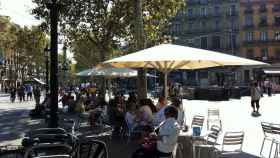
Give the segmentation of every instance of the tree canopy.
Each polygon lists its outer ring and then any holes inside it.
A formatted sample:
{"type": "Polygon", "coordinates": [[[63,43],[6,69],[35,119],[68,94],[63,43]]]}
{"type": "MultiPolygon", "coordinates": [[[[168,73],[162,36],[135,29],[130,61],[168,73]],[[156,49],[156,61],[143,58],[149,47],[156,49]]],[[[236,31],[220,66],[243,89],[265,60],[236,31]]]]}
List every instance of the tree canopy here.
{"type": "MultiPolygon", "coordinates": [[[[23,81],[27,73],[34,75],[38,75],[43,71],[44,64],[43,60],[44,58],[43,51],[48,40],[46,34],[38,27],[34,26],[29,28],[27,27],[22,28],[18,25],[11,22],[10,21],[9,17],[5,16],[0,16],[0,43],[1,57],[3,61],[3,65],[9,70],[1,73],[4,73],[8,79],[15,82],[19,79],[23,81]]],[[[1,70],[4,71],[4,69],[1,70]]]]}
{"type": "MultiPolygon", "coordinates": [[[[123,54],[121,53],[117,53],[121,46],[126,45],[128,51],[135,50],[135,30],[137,27],[135,24],[135,17],[134,10],[135,0],[98,0],[94,1],[90,0],[61,0],[57,2],[60,6],[60,32],[66,36],[74,54],[74,56],[78,63],[84,64],[89,67],[97,63],[105,60],[114,55],[123,54]]],[[[160,42],[165,31],[169,23],[171,18],[175,16],[177,10],[184,6],[184,0],[143,0],[144,29],[145,37],[148,46],[154,45],[160,42]]],[[[38,6],[32,10],[36,18],[44,19],[47,24],[49,21],[49,12],[47,8],[47,4],[48,0],[33,0],[38,6]]]]}

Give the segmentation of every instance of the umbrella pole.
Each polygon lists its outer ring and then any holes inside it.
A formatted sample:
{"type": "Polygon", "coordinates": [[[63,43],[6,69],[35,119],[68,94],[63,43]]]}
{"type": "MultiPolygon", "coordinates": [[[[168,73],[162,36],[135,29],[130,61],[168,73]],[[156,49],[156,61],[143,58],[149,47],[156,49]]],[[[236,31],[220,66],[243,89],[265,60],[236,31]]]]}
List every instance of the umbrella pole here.
{"type": "Polygon", "coordinates": [[[167,82],[168,78],[168,72],[164,72],[164,97],[166,101],[168,97],[168,86],[167,82]]]}
{"type": "Polygon", "coordinates": [[[111,100],[112,84],[111,79],[112,78],[108,78],[107,82],[108,80],[108,92],[109,100],[111,100]]]}

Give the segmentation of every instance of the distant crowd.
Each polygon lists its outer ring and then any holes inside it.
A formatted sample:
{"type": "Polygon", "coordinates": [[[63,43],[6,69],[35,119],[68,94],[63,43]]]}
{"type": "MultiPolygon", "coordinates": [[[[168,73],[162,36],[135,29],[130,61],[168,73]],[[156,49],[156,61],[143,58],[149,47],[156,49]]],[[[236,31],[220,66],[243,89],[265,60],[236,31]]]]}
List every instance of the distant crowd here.
{"type": "Polygon", "coordinates": [[[13,104],[18,97],[19,102],[29,101],[35,99],[36,104],[40,104],[41,90],[40,86],[34,85],[36,86],[34,86],[30,84],[23,84],[21,85],[16,87],[12,87],[9,89],[7,89],[7,92],[10,93],[10,100],[13,104]]]}

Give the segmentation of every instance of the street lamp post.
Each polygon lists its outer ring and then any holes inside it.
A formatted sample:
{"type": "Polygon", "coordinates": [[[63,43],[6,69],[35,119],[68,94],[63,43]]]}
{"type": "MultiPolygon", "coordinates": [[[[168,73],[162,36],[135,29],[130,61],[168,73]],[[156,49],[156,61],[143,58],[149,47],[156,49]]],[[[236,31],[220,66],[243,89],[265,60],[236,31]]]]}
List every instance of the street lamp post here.
{"type": "Polygon", "coordinates": [[[49,91],[49,49],[47,45],[46,48],[44,50],[45,61],[46,71],[45,78],[46,76],[45,80],[46,84],[45,86],[46,94],[46,97],[49,91]]]}
{"type": "Polygon", "coordinates": [[[63,88],[65,88],[66,80],[67,67],[67,63],[66,59],[67,61],[66,52],[67,50],[66,43],[64,43],[63,50],[63,63],[62,67],[63,73],[63,78],[64,82],[62,82],[63,86],[62,84],[63,88]]]}
{"type": "Polygon", "coordinates": [[[58,35],[57,31],[58,25],[58,8],[57,0],[51,0],[51,2],[48,6],[48,7],[50,10],[51,34],[51,38],[50,59],[51,59],[50,64],[51,64],[50,69],[50,101],[51,99],[50,108],[50,119],[48,122],[48,127],[53,128],[59,127],[58,126],[58,113],[57,115],[58,109],[58,35]]]}

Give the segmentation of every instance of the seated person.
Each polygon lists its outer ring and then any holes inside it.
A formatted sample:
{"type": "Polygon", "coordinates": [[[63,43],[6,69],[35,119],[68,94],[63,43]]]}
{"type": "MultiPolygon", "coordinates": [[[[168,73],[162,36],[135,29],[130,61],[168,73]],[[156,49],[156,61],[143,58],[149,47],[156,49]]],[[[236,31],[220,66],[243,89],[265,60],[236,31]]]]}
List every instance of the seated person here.
{"type": "Polygon", "coordinates": [[[81,114],[85,112],[85,108],[83,98],[79,98],[77,101],[75,108],[75,112],[79,114],[81,114]]]}
{"type": "Polygon", "coordinates": [[[155,116],[154,122],[153,122],[155,126],[158,126],[161,122],[165,120],[165,116],[164,113],[165,109],[167,106],[167,104],[165,99],[162,95],[159,99],[157,108],[158,106],[158,111],[155,116]]]}
{"type": "Polygon", "coordinates": [[[153,113],[149,105],[146,105],[145,102],[141,101],[143,102],[140,101],[140,106],[139,110],[140,114],[140,124],[143,125],[151,125],[153,121],[153,113]]]}
{"type": "Polygon", "coordinates": [[[177,109],[173,106],[170,106],[166,108],[164,112],[165,116],[166,119],[160,124],[158,128],[159,128],[158,135],[156,136],[152,136],[150,140],[156,140],[155,146],[153,147],[152,145],[146,146],[145,144],[139,149],[134,152],[132,158],[158,158],[162,156],[171,156],[172,152],[174,149],[175,145],[176,145],[179,132],[179,126],[176,120],[178,113],[177,109]]]}
{"type": "Polygon", "coordinates": [[[119,133],[124,121],[125,113],[125,108],[123,104],[123,103],[119,97],[118,95],[111,103],[112,113],[113,117],[112,115],[112,121],[114,122],[112,122],[114,126],[114,131],[116,134],[119,133]]]}
{"type": "Polygon", "coordinates": [[[130,106],[129,106],[125,115],[125,119],[128,126],[132,128],[131,131],[136,124],[136,105],[134,104],[130,104],[130,106]]]}
{"type": "Polygon", "coordinates": [[[102,125],[104,120],[103,117],[104,117],[100,108],[96,108],[89,111],[89,123],[91,127],[96,127],[94,126],[102,125]]]}

